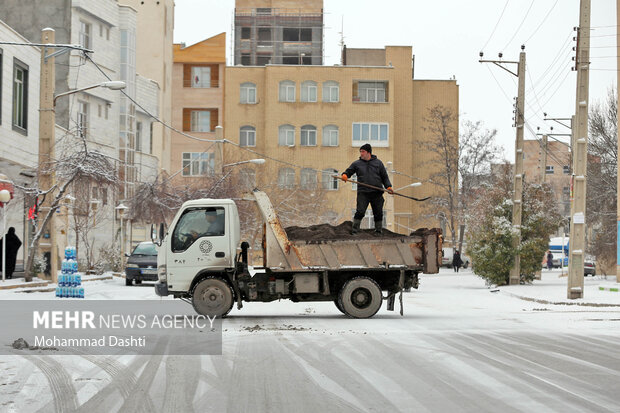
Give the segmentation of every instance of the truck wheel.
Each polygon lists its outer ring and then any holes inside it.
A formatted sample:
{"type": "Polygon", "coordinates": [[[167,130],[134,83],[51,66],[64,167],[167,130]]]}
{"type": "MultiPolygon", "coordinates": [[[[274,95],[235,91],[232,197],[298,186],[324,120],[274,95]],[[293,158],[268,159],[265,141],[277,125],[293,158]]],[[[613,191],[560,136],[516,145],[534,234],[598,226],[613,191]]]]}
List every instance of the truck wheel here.
{"type": "Polygon", "coordinates": [[[340,307],[343,309],[345,314],[354,318],[369,318],[375,315],[380,308],[382,303],[382,293],[378,284],[372,278],[360,276],[347,281],[340,291],[338,299],[340,307]]]}
{"type": "Polygon", "coordinates": [[[336,299],[335,301],[334,299],[334,303],[337,308],[341,313],[346,314],[343,308],[340,306],[339,299],[336,299]]]}
{"type": "Polygon", "coordinates": [[[126,286],[131,286],[132,284],[132,280],[131,278],[127,278],[127,276],[125,280],[126,286]]]}
{"type": "Polygon", "coordinates": [[[223,317],[230,311],[233,305],[233,293],[230,287],[225,281],[220,278],[214,277],[207,277],[198,283],[194,289],[192,299],[193,306],[196,312],[205,316],[212,316],[223,317]]]}

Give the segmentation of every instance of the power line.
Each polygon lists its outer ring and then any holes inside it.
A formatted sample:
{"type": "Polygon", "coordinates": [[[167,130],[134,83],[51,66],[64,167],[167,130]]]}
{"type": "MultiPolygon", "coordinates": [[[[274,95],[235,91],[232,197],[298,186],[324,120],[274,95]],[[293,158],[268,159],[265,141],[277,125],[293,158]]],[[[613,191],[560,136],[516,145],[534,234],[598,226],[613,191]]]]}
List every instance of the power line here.
{"type": "Polygon", "coordinates": [[[524,44],[528,44],[527,43],[538,31],[542,26],[559,1],[560,0],[556,0],[543,19],[538,26],[530,36],[525,40],[524,44]]]}
{"type": "Polygon", "coordinates": [[[484,51],[485,48],[488,44],[496,30],[502,18],[505,11],[510,0],[506,0],[506,2],[498,19],[489,37],[484,45],[481,49],[481,51],[484,51]]]}
{"type": "Polygon", "coordinates": [[[527,17],[535,1],[536,0],[532,0],[528,9],[526,13],[521,22],[517,28],[515,32],[511,38],[508,42],[504,47],[503,50],[507,50],[507,48],[516,36],[521,28],[527,17]]]}

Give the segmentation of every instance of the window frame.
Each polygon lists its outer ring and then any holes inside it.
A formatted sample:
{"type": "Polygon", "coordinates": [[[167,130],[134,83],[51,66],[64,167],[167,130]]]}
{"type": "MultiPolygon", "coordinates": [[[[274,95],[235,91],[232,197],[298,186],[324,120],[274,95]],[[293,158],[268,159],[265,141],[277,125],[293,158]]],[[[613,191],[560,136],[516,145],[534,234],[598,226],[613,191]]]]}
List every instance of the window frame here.
{"type": "Polygon", "coordinates": [[[385,80],[355,80],[354,83],[355,87],[353,89],[357,91],[357,96],[353,96],[353,102],[360,103],[389,103],[389,81],[385,80]],[[383,92],[383,100],[379,99],[380,92],[383,92]],[[378,87],[380,83],[383,87],[378,87]],[[365,87],[360,87],[365,84],[365,87]]]}
{"type": "Polygon", "coordinates": [[[554,165],[546,165],[545,170],[545,174],[554,174],[554,165]]]}
{"type": "Polygon", "coordinates": [[[339,129],[337,125],[329,124],[323,126],[322,137],[322,146],[329,147],[338,147],[339,145],[339,129]],[[336,135],[335,139],[336,143],[335,145],[331,144],[326,144],[326,132],[329,132],[330,136],[329,137],[330,142],[333,138],[332,132],[333,133],[334,131],[336,135]]]}
{"type": "Polygon", "coordinates": [[[321,179],[323,189],[329,191],[335,191],[339,189],[339,183],[340,179],[332,175],[338,175],[338,169],[329,168],[322,171],[322,181],[321,179]]]}
{"type": "Polygon", "coordinates": [[[316,189],[318,184],[317,177],[317,173],[316,169],[312,168],[302,168],[300,172],[300,189],[307,190],[312,190],[316,189]],[[313,181],[308,179],[309,177],[313,178],[313,181]]]}
{"type": "Polygon", "coordinates": [[[300,101],[308,103],[314,103],[318,101],[318,91],[317,82],[309,80],[302,82],[301,86],[300,101]],[[312,95],[312,91],[314,94],[312,100],[312,95]]]}
{"type": "Polygon", "coordinates": [[[389,123],[385,122],[352,122],[352,146],[359,146],[359,144],[368,143],[378,147],[389,147],[389,123]],[[377,132],[377,139],[373,139],[372,133],[375,128],[377,132]],[[381,139],[382,131],[385,127],[385,139],[381,139]],[[356,133],[356,129],[359,129],[359,139],[355,139],[356,133]]]}
{"type": "Polygon", "coordinates": [[[278,132],[278,146],[286,146],[290,147],[295,146],[295,127],[289,124],[279,125],[278,132]],[[288,143],[290,137],[292,139],[292,143],[288,143]],[[282,136],[283,130],[285,135],[283,140],[282,136]]]}
{"type": "Polygon", "coordinates": [[[291,189],[295,187],[296,174],[294,168],[284,167],[278,170],[278,187],[282,189],[291,189]],[[292,183],[291,181],[292,176],[292,183]]]}
{"type": "Polygon", "coordinates": [[[80,19],[79,38],[79,44],[83,47],[87,49],[92,49],[92,24],[80,19]]]}
{"type": "Polygon", "coordinates": [[[279,82],[279,101],[287,103],[294,103],[296,100],[296,83],[290,80],[284,80],[279,82]],[[290,97],[292,91],[292,98],[290,97]]]}
{"type": "Polygon", "coordinates": [[[203,133],[214,132],[211,128],[211,110],[191,110],[190,117],[190,131],[193,132],[203,133]],[[208,130],[199,130],[198,126],[201,124],[200,119],[200,114],[204,114],[204,113],[208,114],[208,130]],[[195,113],[197,118],[195,120],[195,113]]]}
{"type": "Polygon", "coordinates": [[[245,147],[256,147],[256,128],[250,125],[245,125],[240,127],[239,134],[239,142],[240,146],[245,147]],[[250,135],[252,138],[252,142],[250,145],[250,135]],[[244,134],[245,136],[245,144],[244,141],[244,134]]]}
{"type": "Polygon", "coordinates": [[[28,100],[29,78],[29,66],[14,57],[13,65],[12,90],[13,90],[12,103],[12,129],[23,134],[27,134],[28,128],[28,100]],[[18,81],[17,77],[18,73],[22,73],[22,79],[18,81]],[[19,88],[20,92],[19,95],[17,89],[19,88]],[[15,100],[20,97],[19,101],[15,100]]]}
{"type": "Polygon", "coordinates": [[[567,175],[571,174],[571,169],[569,165],[564,165],[563,168],[563,174],[567,174],[567,175]]]}
{"type": "Polygon", "coordinates": [[[78,99],[77,112],[77,122],[76,120],[77,133],[80,138],[87,139],[89,132],[89,114],[90,110],[89,102],[84,100],[78,99]]]}
{"type": "Polygon", "coordinates": [[[211,82],[212,76],[211,72],[212,68],[209,66],[200,66],[196,65],[191,67],[191,83],[190,87],[193,88],[202,89],[211,88],[211,82]],[[196,72],[200,72],[199,79],[201,79],[197,85],[195,82],[196,76],[196,72]],[[208,73],[208,75],[204,77],[204,73],[205,69],[208,73]],[[206,79],[206,82],[203,80],[206,79]]]}
{"type": "Polygon", "coordinates": [[[313,125],[308,124],[301,127],[300,138],[300,146],[304,146],[308,147],[317,146],[317,128],[313,125]],[[312,134],[313,136],[314,144],[311,143],[312,134]],[[305,138],[306,142],[304,144],[304,135],[306,135],[305,138]]]}
{"type": "Polygon", "coordinates": [[[249,82],[245,82],[240,85],[240,104],[257,104],[257,88],[255,83],[249,82]],[[254,100],[250,99],[250,94],[253,90],[253,99],[254,100]],[[244,95],[245,92],[245,97],[244,95]]]}
{"type": "Polygon", "coordinates": [[[339,103],[339,88],[340,90],[339,82],[335,81],[324,81],[323,84],[323,92],[322,101],[328,103],[339,103]],[[336,100],[332,99],[332,93],[335,88],[336,92],[336,100]],[[325,98],[328,97],[328,99],[325,98]]]}
{"type": "Polygon", "coordinates": [[[215,154],[212,152],[182,152],[182,176],[189,177],[199,177],[213,175],[215,172],[215,154]]]}

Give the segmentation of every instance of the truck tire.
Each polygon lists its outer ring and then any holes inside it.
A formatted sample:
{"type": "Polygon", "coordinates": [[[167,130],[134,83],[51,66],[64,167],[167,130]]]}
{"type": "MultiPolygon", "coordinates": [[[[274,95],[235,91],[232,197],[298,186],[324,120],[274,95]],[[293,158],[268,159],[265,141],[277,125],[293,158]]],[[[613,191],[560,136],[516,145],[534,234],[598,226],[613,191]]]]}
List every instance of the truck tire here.
{"type": "Polygon", "coordinates": [[[207,277],[198,283],[194,289],[192,296],[192,304],[196,312],[205,316],[209,316],[224,317],[232,308],[234,301],[233,296],[233,292],[229,285],[223,279],[216,277],[207,277]]]}
{"type": "Polygon", "coordinates": [[[126,286],[131,286],[132,284],[132,280],[131,278],[127,278],[126,276],[125,280],[126,286]]]}
{"type": "Polygon", "coordinates": [[[375,315],[382,305],[382,293],[378,284],[372,278],[361,276],[352,279],[346,282],[340,291],[338,299],[340,307],[343,309],[345,314],[354,318],[369,318],[375,315]]]}
{"type": "Polygon", "coordinates": [[[334,303],[337,308],[341,313],[346,314],[343,308],[340,305],[338,297],[335,301],[334,299],[334,303]]]}

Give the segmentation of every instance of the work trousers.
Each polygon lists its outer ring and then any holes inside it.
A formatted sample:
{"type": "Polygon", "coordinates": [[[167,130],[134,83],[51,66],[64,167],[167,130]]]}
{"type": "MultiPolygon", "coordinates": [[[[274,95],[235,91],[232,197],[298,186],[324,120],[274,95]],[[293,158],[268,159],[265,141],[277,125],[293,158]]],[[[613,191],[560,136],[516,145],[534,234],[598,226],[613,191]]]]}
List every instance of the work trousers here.
{"type": "Polygon", "coordinates": [[[369,202],[373,212],[375,222],[383,220],[383,210],[384,200],[382,192],[377,192],[371,193],[367,192],[363,192],[357,191],[357,201],[356,212],[353,219],[361,220],[364,218],[369,202]]]}

